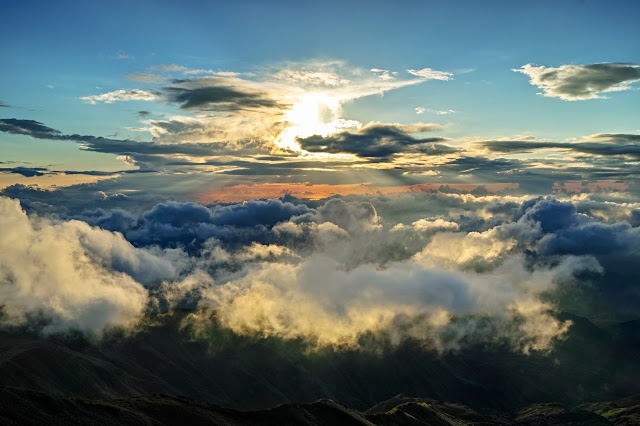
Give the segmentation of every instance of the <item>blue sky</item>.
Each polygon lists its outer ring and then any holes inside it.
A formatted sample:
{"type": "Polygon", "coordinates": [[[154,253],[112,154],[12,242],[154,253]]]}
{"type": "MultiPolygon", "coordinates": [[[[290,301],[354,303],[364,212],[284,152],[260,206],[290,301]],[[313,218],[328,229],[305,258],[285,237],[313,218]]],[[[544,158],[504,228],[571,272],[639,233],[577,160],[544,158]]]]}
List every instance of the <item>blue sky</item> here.
{"type": "MultiPolygon", "coordinates": [[[[233,71],[241,81],[230,84],[253,84],[253,90],[271,82],[279,70],[316,72],[319,64],[341,61],[339,67],[321,65],[321,69],[354,81],[355,77],[372,82],[382,75],[371,69],[387,70],[394,81],[414,79],[406,70],[428,69],[451,74],[446,80],[430,77],[419,83],[378,90],[374,95],[357,94],[342,103],[335,118],[358,121],[362,127],[371,122],[397,124],[431,123],[441,125],[436,134],[449,146],[458,147],[470,141],[531,138],[556,142],[574,141],[595,134],[636,134],[640,129],[640,97],[634,75],[609,88],[624,86],[625,90],[593,92],[598,99],[566,100],[559,96],[540,96],[541,86],[531,84],[532,75],[512,71],[528,64],[543,66],[547,70],[567,66],[613,63],[631,64],[627,71],[634,73],[640,60],[639,2],[625,1],[476,2],[472,1],[382,2],[203,2],[6,2],[0,19],[3,65],[0,69],[0,101],[11,107],[0,109],[0,118],[35,120],[62,133],[108,137],[120,140],[162,142],[153,132],[132,129],[148,126],[144,120],[166,121],[172,116],[203,118],[212,110],[186,110],[162,95],[150,101],[133,100],[91,104],[81,98],[125,89],[160,93],[172,79],[205,79],[212,74],[190,74],[157,70],[158,65],[176,65],[188,70],[233,71]],[[131,79],[134,73],[150,74],[167,79],[160,84],[131,79]],[[138,116],[137,111],[150,111],[150,116],[138,116]]],[[[119,170],[135,168],[133,163],[126,165],[113,153],[81,151],[74,142],[55,142],[10,131],[0,135],[0,159],[60,170],[119,170]]],[[[290,99],[282,86],[276,90],[278,99],[290,99]]],[[[177,134],[169,143],[194,142],[177,134]]],[[[276,137],[272,134],[246,136],[244,140],[276,137]]],[[[247,158],[242,152],[228,153],[226,157],[247,158]]]]}

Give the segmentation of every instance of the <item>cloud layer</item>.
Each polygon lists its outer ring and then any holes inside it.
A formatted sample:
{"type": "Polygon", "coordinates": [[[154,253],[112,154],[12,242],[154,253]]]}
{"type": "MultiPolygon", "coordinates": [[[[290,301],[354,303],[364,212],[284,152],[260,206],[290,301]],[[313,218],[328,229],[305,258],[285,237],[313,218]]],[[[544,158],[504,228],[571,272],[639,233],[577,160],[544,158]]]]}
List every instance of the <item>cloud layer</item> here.
{"type": "Polygon", "coordinates": [[[481,342],[503,343],[518,351],[549,350],[571,325],[553,317],[560,296],[586,280],[598,288],[600,302],[626,295],[627,307],[617,306],[616,313],[628,312],[634,305],[633,287],[622,287],[605,297],[609,276],[632,270],[640,251],[639,204],[584,198],[569,200],[423,193],[398,195],[396,199],[367,195],[310,202],[293,199],[206,206],[185,202],[164,202],[138,213],[120,209],[86,209],[56,220],[25,215],[16,199],[1,198],[3,224],[1,278],[4,320],[17,324],[39,320],[47,332],[78,328],[96,333],[113,326],[134,326],[146,313],[177,305],[196,309],[189,320],[196,331],[212,320],[207,312],[215,312],[216,321],[236,333],[260,337],[270,336],[285,339],[301,339],[312,347],[357,348],[365,335],[375,335],[395,345],[412,338],[429,348],[446,351],[481,342]],[[610,256],[617,256],[616,266],[610,266],[610,256]]]}

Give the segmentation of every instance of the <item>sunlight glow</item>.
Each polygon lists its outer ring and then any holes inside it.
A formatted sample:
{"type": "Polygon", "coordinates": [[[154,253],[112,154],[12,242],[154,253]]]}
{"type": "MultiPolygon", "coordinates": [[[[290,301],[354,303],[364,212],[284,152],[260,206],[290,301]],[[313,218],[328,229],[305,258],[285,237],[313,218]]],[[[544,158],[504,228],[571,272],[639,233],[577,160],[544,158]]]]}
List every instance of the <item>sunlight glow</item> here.
{"type": "Polygon", "coordinates": [[[296,139],[319,135],[324,137],[351,128],[359,128],[363,125],[355,120],[346,120],[339,117],[341,110],[341,103],[347,99],[320,93],[309,93],[297,98],[292,109],[285,114],[284,121],[291,124],[278,135],[274,142],[278,148],[302,153],[304,152],[296,139]]]}

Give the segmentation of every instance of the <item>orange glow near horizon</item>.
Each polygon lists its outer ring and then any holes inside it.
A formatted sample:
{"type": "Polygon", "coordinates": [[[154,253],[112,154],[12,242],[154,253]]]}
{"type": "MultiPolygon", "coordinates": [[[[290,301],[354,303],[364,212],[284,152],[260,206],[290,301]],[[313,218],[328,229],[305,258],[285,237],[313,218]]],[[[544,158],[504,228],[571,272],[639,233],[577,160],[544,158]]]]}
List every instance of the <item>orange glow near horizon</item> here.
{"type": "Polygon", "coordinates": [[[252,185],[242,184],[230,186],[206,192],[200,195],[197,201],[203,203],[225,202],[232,203],[257,199],[278,198],[286,195],[290,195],[295,197],[316,200],[338,195],[344,196],[349,195],[377,195],[396,196],[403,193],[420,192],[438,192],[440,187],[447,186],[453,190],[462,191],[472,191],[480,186],[484,186],[490,194],[506,189],[518,189],[518,183],[461,184],[431,183],[400,186],[375,186],[368,184],[339,184],[333,185],[327,184],[291,183],[262,183],[252,185]]]}

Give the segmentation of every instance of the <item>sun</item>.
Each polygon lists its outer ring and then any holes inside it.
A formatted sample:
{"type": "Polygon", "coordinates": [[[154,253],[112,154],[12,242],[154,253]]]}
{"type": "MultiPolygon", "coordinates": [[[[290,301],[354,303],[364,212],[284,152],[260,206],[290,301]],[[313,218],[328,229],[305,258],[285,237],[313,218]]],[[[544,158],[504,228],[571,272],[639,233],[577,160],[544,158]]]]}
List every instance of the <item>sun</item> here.
{"type": "Polygon", "coordinates": [[[289,124],[275,139],[274,143],[280,149],[304,153],[297,139],[318,135],[325,137],[349,128],[361,128],[361,123],[354,120],[347,120],[340,118],[341,106],[345,99],[341,97],[320,93],[307,93],[296,98],[291,109],[285,114],[283,120],[289,124]]]}

